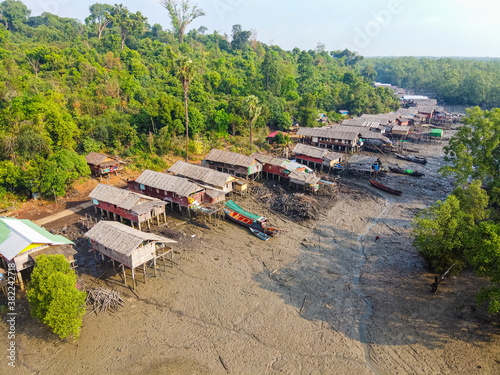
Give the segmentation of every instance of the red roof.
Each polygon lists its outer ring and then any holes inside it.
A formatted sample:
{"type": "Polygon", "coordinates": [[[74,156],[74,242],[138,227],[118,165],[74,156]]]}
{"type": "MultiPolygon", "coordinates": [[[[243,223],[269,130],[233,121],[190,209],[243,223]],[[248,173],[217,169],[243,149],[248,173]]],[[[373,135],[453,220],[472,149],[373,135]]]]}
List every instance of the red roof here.
{"type": "Polygon", "coordinates": [[[267,138],[272,138],[276,137],[278,133],[283,133],[279,131],[274,131],[276,132],[271,132],[268,136],[267,138]]]}

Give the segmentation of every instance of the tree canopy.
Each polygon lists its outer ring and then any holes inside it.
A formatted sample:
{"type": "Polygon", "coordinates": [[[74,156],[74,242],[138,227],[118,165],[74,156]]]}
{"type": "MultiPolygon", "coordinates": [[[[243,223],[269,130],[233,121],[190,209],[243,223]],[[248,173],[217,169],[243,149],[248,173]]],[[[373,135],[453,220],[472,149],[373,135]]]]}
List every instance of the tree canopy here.
{"type": "Polygon", "coordinates": [[[77,279],[74,270],[70,269],[70,265],[66,260],[64,255],[55,255],[47,256],[43,254],[37,258],[35,266],[28,287],[27,294],[30,306],[31,315],[50,327],[61,339],[71,336],[78,339],[82,322],[82,317],[85,311],[85,305],[86,293],[76,288],[77,279]]]}
{"type": "MultiPolygon", "coordinates": [[[[261,112],[251,124],[255,135],[262,128],[289,129],[294,118],[308,126],[315,126],[318,113],[324,113],[334,119],[336,110],[347,109],[353,114],[386,112],[398,108],[398,99],[388,90],[373,88],[371,80],[360,74],[360,63],[347,63],[325,51],[286,51],[277,46],[270,46],[251,38],[252,33],[240,25],[234,25],[232,39],[224,34],[200,29],[189,30],[190,23],[184,23],[182,44],[177,30],[169,31],[156,24],[151,26],[137,9],[128,9],[120,4],[113,5],[98,3],[91,5],[85,23],[48,13],[32,17],[29,11],[21,2],[10,0],[0,3],[2,18],[0,22],[0,205],[11,204],[14,195],[23,198],[35,193],[63,195],[66,187],[76,176],[87,175],[73,157],[93,151],[131,159],[138,168],[150,167],[159,169],[166,164],[161,158],[168,153],[184,154],[186,130],[192,150],[205,150],[222,144],[221,136],[249,151],[249,117],[244,105],[245,97],[256,96],[261,112]],[[186,113],[183,81],[179,79],[177,62],[181,56],[192,61],[195,75],[189,82],[189,99],[186,113]],[[62,155],[69,158],[72,170],[55,166],[62,155]]],[[[186,2],[191,12],[196,5],[186,2]]]]}

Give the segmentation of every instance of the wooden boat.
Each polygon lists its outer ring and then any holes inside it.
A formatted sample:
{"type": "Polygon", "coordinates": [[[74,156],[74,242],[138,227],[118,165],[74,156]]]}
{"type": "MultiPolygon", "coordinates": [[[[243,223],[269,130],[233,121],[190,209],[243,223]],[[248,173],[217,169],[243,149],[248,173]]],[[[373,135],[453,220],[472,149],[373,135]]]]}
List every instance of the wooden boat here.
{"type": "Polygon", "coordinates": [[[375,187],[388,193],[400,196],[402,195],[402,191],[388,187],[382,184],[372,180],[370,180],[370,183],[375,187]]]}
{"type": "Polygon", "coordinates": [[[250,226],[250,231],[256,236],[262,240],[265,241],[269,240],[271,236],[266,234],[251,227],[250,226]]]}
{"type": "Polygon", "coordinates": [[[407,169],[402,169],[404,168],[390,166],[389,168],[391,172],[399,174],[402,174],[415,177],[420,177],[425,176],[425,174],[419,171],[407,169]]]}
{"type": "Polygon", "coordinates": [[[249,228],[257,230],[263,234],[271,236],[275,236],[285,231],[284,229],[274,227],[269,225],[267,218],[246,211],[239,206],[230,199],[223,208],[225,215],[231,220],[239,224],[249,228]]]}
{"type": "Polygon", "coordinates": [[[424,157],[417,156],[403,155],[396,153],[395,155],[398,159],[405,160],[411,162],[422,164],[427,164],[427,159],[423,158],[424,157]]]}

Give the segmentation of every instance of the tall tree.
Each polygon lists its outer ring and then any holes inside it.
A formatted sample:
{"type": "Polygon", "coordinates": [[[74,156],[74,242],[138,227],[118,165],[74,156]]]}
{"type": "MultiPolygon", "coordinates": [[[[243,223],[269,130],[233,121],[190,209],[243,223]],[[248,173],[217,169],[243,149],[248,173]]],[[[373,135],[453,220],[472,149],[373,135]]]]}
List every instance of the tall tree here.
{"type": "Polygon", "coordinates": [[[129,35],[139,31],[142,32],[144,28],[144,25],[147,20],[139,11],[135,14],[130,12],[127,7],[126,7],[121,4],[117,5],[115,5],[110,16],[111,21],[118,26],[120,31],[121,37],[121,48],[123,51],[124,47],[125,40],[129,35]]]}
{"type": "Polygon", "coordinates": [[[484,183],[488,184],[496,182],[500,179],[500,109],[494,109],[490,111],[483,111],[478,107],[467,110],[467,117],[463,120],[467,126],[461,127],[456,135],[451,138],[449,146],[445,147],[446,160],[451,162],[451,165],[443,167],[441,170],[445,175],[452,175],[456,180],[459,185],[464,184],[470,176],[475,179],[479,179],[484,183]]]}
{"type": "Polygon", "coordinates": [[[191,23],[197,18],[205,15],[204,11],[195,4],[191,4],[190,0],[161,0],[160,3],[168,11],[174,31],[178,34],[179,42],[181,44],[183,43],[183,39],[185,32],[187,26],[191,23]]]}
{"type": "Polygon", "coordinates": [[[252,34],[251,31],[247,31],[243,30],[242,29],[241,25],[233,25],[232,32],[232,37],[231,48],[234,50],[241,50],[245,49],[249,42],[249,40],[252,34]]]}
{"type": "Polygon", "coordinates": [[[0,22],[4,23],[7,29],[11,31],[18,30],[22,24],[26,22],[31,12],[22,1],[14,0],[6,0],[0,3],[0,22]]]}
{"type": "Polygon", "coordinates": [[[180,81],[182,85],[184,93],[185,111],[186,133],[186,162],[188,161],[189,141],[189,128],[188,105],[188,93],[190,84],[194,78],[196,73],[193,61],[186,57],[182,57],[176,61],[176,76],[180,81]]]}
{"type": "Polygon", "coordinates": [[[250,131],[250,140],[251,150],[253,150],[253,126],[256,121],[261,114],[262,108],[259,104],[259,99],[255,95],[251,95],[244,99],[243,105],[246,116],[249,123],[250,131]]]}
{"type": "Polygon", "coordinates": [[[113,6],[106,4],[95,3],[89,7],[90,14],[85,20],[86,25],[95,25],[98,33],[98,38],[100,41],[103,32],[109,25],[112,21],[111,17],[111,13],[113,10],[113,6]]]}

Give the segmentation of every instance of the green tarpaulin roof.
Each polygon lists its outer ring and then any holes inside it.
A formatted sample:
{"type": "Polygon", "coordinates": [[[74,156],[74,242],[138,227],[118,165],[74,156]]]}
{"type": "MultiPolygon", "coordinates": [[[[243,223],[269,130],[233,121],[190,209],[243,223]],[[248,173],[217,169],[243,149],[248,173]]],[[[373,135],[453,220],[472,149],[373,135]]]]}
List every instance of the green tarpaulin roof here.
{"type": "Polygon", "coordinates": [[[234,202],[235,201],[230,200],[226,202],[225,206],[232,210],[237,212],[251,219],[256,220],[260,219],[262,217],[261,216],[253,214],[243,209],[234,202]]]}
{"type": "Polygon", "coordinates": [[[432,129],[431,132],[431,136],[438,137],[442,137],[443,133],[443,129],[432,129]]]}

